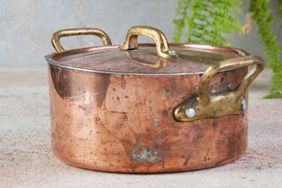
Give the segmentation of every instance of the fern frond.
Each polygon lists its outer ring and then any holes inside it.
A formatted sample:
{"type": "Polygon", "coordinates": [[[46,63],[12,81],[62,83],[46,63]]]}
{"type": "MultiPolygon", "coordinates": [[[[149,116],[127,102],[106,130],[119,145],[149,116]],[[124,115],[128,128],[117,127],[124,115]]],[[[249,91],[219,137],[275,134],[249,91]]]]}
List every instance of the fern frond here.
{"type": "MultiPolygon", "coordinates": [[[[258,34],[260,35],[261,39],[265,46],[265,54],[268,60],[268,65],[272,68],[273,72],[272,81],[272,86],[269,95],[265,97],[267,98],[278,98],[282,97],[282,65],[279,61],[279,48],[277,42],[276,43],[276,38],[271,29],[272,27],[273,22],[273,18],[271,14],[271,10],[267,7],[269,0],[251,0],[251,2],[249,10],[253,15],[253,17],[256,22],[258,26],[258,34]]],[[[280,7],[279,10],[281,7],[281,0],[279,0],[280,7]]]]}
{"type": "MultiPolygon", "coordinates": [[[[179,42],[183,36],[184,29],[186,34],[185,38],[185,42],[190,43],[201,43],[221,45],[226,45],[228,43],[224,36],[243,29],[247,32],[250,27],[250,22],[248,28],[242,28],[240,23],[234,15],[241,12],[240,8],[241,0],[178,0],[178,5],[176,9],[176,13],[177,19],[174,20],[175,31],[174,38],[174,42],[179,42]]],[[[258,33],[265,47],[265,54],[268,60],[269,64],[273,71],[272,86],[270,93],[267,97],[273,98],[274,97],[282,97],[282,65],[279,61],[279,54],[282,49],[282,45],[278,46],[276,38],[271,29],[273,18],[271,14],[271,10],[267,7],[269,0],[250,0],[250,5],[249,10],[250,14],[257,24],[259,29],[258,33]]],[[[278,0],[278,9],[280,20],[280,27],[282,33],[282,0],[278,0]]]]}
{"type": "Polygon", "coordinates": [[[188,7],[189,4],[187,0],[178,0],[178,6],[176,8],[176,12],[177,20],[176,18],[173,22],[175,27],[175,33],[173,39],[176,42],[180,42],[180,39],[182,35],[184,26],[185,25],[185,21],[187,17],[187,13],[188,7]]]}
{"type": "Polygon", "coordinates": [[[177,10],[176,12],[178,19],[174,20],[175,30],[174,41],[179,42],[183,32],[183,28],[185,27],[187,35],[186,34],[185,42],[190,43],[205,43],[210,44],[223,45],[228,44],[227,40],[225,39],[224,35],[232,33],[241,29],[241,24],[235,16],[235,14],[240,12],[240,8],[241,0],[179,0],[177,10]]]}

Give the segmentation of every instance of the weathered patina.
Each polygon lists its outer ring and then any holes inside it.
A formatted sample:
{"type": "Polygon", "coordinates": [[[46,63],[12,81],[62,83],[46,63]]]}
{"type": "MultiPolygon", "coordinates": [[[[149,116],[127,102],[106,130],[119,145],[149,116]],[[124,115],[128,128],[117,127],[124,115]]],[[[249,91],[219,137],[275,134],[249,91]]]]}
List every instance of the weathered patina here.
{"type": "MultiPolygon", "coordinates": [[[[114,172],[139,173],[150,173],[183,171],[213,167],[235,160],[247,149],[247,92],[246,87],[241,96],[246,100],[244,111],[234,114],[225,114],[219,117],[215,116],[200,118],[190,121],[178,121],[174,113],[177,106],[187,100],[200,95],[199,85],[207,69],[215,64],[229,59],[240,58],[248,56],[246,52],[232,48],[203,45],[167,44],[163,34],[159,35],[154,29],[154,40],[159,40],[163,42],[165,57],[161,57],[154,44],[139,44],[137,49],[136,43],[137,39],[136,35],[143,34],[136,31],[132,35],[128,34],[128,41],[134,43],[135,47],[129,44],[125,44],[133,49],[128,50],[124,46],[112,45],[71,50],[52,54],[46,57],[49,63],[49,77],[52,124],[52,144],[54,153],[61,159],[67,163],[76,166],[89,169],[114,172]],[[168,55],[177,56],[172,58],[167,58],[168,55]]],[[[236,92],[249,71],[247,66],[235,66],[221,69],[210,77],[207,86],[208,96],[236,92]]],[[[150,33],[145,35],[150,37],[150,33]]]]}

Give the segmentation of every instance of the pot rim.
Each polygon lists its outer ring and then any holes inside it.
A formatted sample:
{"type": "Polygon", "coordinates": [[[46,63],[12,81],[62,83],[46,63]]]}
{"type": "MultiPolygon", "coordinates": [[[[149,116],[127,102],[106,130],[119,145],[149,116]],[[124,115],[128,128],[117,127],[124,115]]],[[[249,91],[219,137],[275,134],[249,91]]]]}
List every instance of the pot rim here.
{"type": "MultiPolygon", "coordinates": [[[[195,75],[200,75],[204,73],[204,71],[188,72],[181,72],[161,73],[163,72],[151,73],[130,72],[124,71],[117,71],[97,70],[93,69],[81,68],[70,66],[64,65],[57,62],[59,61],[54,60],[54,57],[59,56],[66,56],[74,54],[78,54],[87,52],[91,52],[99,50],[117,49],[120,48],[120,45],[110,45],[108,46],[99,46],[80,48],[67,50],[62,52],[55,52],[45,56],[46,61],[51,65],[57,67],[71,70],[78,71],[97,73],[105,74],[124,75],[129,75],[152,76],[160,76],[195,75]]],[[[202,51],[209,51],[229,53],[230,54],[237,55],[237,57],[242,57],[250,55],[249,53],[244,50],[238,48],[223,46],[203,44],[196,44],[176,43],[169,43],[168,46],[174,48],[178,48],[202,51]]],[[[143,43],[139,44],[142,47],[155,47],[155,44],[151,43],[143,43]]],[[[231,71],[229,70],[234,70],[234,68],[229,69],[222,70],[219,72],[231,71]]]]}

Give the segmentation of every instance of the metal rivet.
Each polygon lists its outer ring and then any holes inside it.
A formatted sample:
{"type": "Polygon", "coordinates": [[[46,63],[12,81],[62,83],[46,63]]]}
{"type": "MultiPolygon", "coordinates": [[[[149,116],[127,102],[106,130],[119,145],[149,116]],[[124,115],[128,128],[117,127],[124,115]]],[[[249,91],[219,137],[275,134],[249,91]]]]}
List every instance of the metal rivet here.
{"type": "Polygon", "coordinates": [[[187,108],[185,112],[187,117],[192,118],[194,117],[196,113],[195,111],[196,110],[192,108],[188,108],[188,110],[187,108]]]}
{"type": "Polygon", "coordinates": [[[241,103],[241,107],[242,111],[245,111],[247,107],[247,102],[245,98],[242,98],[241,103]]]}
{"type": "Polygon", "coordinates": [[[233,84],[232,83],[228,83],[227,87],[230,89],[233,89],[233,84]]]}
{"type": "Polygon", "coordinates": [[[170,49],[169,54],[175,56],[176,55],[176,51],[175,50],[171,50],[170,49]]]}
{"type": "Polygon", "coordinates": [[[129,49],[135,49],[136,48],[135,45],[130,44],[129,49]]]}
{"type": "Polygon", "coordinates": [[[214,94],[215,92],[216,94],[216,90],[213,89],[211,92],[214,94]]]}

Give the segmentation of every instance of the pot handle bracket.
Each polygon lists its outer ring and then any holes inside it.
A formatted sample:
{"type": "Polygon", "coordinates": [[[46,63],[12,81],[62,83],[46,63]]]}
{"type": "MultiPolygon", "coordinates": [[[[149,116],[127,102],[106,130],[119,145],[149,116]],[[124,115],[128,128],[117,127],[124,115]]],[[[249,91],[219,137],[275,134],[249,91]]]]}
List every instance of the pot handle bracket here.
{"type": "Polygon", "coordinates": [[[95,28],[71,28],[69,29],[60,30],[54,33],[52,37],[51,42],[56,52],[61,52],[65,51],[65,50],[62,45],[61,46],[60,39],[63,37],[73,36],[82,35],[93,35],[98,36],[102,41],[104,46],[112,44],[110,39],[108,35],[103,31],[99,29],[95,28]]]}
{"type": "Polygon", "coordinates": [[[194,96],[186,99],[181,103],[174,108],[173,114],[176,121],[187,122],[205,118],[218,118],[226,115],[237,114],[243,114],[247,107],[247,102],[244,96],[248,87],[252,82],[264,68],[265,64],[261,58],[256,56],[245,56],[247,57],[242,57],[225,60],[219,62],[210,66],[203,74],[200,79],[199,87],[198,96],[194,96]],[[238,88],[234,91],[215,94],[209,95],[208,87],[211,79],[214,75],[220,71],[224,70],[241,68],[249,65],[253,65],[251,69],[242,81],[238,88]]]}
{"type": "Polygon", "coordinates": [[[120,47],[120,49],[125,51],[137,49],[138,47],[138,43],[137,39],[139,35],[146,36],[153,39],[155,42],[157,51],[157,55],[160,57],[168,59],[177,59],[177,56],[174,51],[170,50],[168,44],[167,40],[163,32],[156,28],[151,27],[147,26],[133,26],[128,30],[125,41],[120,47]]]}

